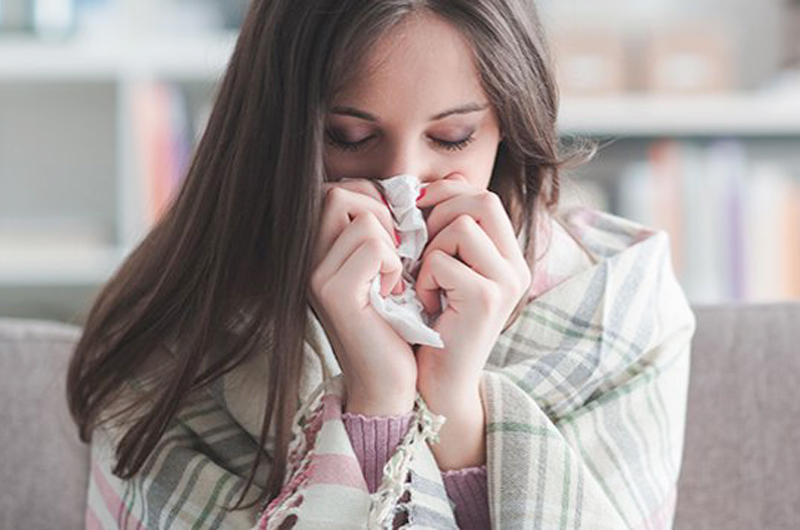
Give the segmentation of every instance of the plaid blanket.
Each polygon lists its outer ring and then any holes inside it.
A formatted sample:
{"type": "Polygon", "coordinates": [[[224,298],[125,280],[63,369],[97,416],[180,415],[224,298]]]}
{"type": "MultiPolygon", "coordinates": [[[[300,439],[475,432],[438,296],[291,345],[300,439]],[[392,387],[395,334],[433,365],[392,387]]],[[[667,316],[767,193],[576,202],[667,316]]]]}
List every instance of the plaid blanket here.
{"type": "MultiPolygon", "coordinates": [[[[593,263],[534,298],[497,340],[484,370],[483,401],[486,414],[487,470],[490,515],[493,529],[541,528],[644,529],[672,527],[682,452],[691,340],[696,325],[693,313],[672,271],[668,235],[607,213],[579,208],[560,212],[560,220],[590,256],[593,263]]],[[[370,496],[341,418],[343,389],[340,371],[323,330],[309,308],[312,325],[307,338],[301,392],[283,491],[266,506],[231,513],[221,509],[238,497],[256,453],[266,365],[258,355],[218,380],[210,390],[186,405],[137,477],[124,482],[110,473],[118,433],[111,426],[94,432],[86,528],[221,528],[266,529],[286,527],[317,529],[392,528],[395,517],[406,516],[408,528],[456,528],[452,504],[448,499],[430,446],[446,418],[432,413],[418,394],[411,427],[384,469],[383,483],[370,496]]],[[[266,484],[269,460],[260,467],[250,499],[266,484]]],[[[264,450],[271,452],[271,437],[264,450]]]]}

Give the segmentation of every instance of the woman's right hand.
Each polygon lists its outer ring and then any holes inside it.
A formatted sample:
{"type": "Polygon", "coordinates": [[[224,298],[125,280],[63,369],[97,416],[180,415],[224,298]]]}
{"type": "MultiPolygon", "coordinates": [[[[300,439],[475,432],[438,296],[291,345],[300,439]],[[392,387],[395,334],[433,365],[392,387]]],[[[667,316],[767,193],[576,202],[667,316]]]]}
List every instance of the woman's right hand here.
{"type": "Polygon", "coordinates": [[[369,301],[369,292],[374,276],[381,274],[380,296],[402,292],[402,264],[398,253],[391,213],[378,190],[366,179],[347,179],[324,184],[324,197],[320,229],[315,244],[309,296],[311,304],[330,340],[343,373],[347,397],[344,411],[373,416],[404,415],[412,410],[416,393],[417,366],[412,347],[376,311],[369,301]]]}

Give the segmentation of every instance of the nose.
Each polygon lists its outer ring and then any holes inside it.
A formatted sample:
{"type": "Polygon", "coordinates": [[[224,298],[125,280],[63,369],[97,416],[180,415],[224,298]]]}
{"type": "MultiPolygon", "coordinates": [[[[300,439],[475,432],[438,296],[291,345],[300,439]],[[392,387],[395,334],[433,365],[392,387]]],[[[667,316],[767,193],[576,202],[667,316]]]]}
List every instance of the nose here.
{"type": "Polygon", "coordinates": [[[409,142],[403,145],[398,145],[390,149],[385,160],[385,164],[381,172],[383,178],[387,178],[398,175],[405,174],[415,175],[422,183],[428,183],[440,178],[437,174],[432,160],[420,151],[418,147],[409,142]]]}

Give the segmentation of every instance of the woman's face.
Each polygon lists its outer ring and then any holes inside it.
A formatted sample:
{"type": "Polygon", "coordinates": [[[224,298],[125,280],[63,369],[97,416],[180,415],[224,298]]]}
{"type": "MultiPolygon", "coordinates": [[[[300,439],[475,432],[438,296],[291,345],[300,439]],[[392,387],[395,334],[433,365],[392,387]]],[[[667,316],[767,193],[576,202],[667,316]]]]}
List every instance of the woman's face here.
{"type": "Polygon", "coordinates": [[[429,183],[456,173],[463,175],[471,184],[484,188],[488,186],[501,136],[497,118],[481,86],[469,46],[455,28],[431,15],[411,16],[381,39],[367,57],[369,75],[361,75],[336,98],[327,119],[324,158],[329,180],[364,177],[382,179],[404,173],[417,175],[422,182],[429,183]]]}

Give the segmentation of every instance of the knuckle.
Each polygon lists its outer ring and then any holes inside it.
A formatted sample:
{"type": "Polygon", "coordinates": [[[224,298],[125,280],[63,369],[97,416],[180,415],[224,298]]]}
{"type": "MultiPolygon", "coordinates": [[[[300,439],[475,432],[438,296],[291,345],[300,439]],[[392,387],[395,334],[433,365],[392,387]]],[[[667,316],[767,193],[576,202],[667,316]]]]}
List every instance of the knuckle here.
{"type": "Polygon", "coordinates": [[[480,194],[479,199],[480,203],[483,208],[490,209],[503,208],[502,201],[496,193],[486,190],[480,194]]]}
{"type": "Polygon", "coordinates": [[[372,211],[364,210],[357,215],[356,220],[360,226],[364,228],[370,236],[374,237],[379,235],[384,230],[382,224],[376,215],[372,211]]]}
{"type": "Polygon", "coordinates": [[[428,256],[427,261],[430,262],[431,266],[437,266],[441,264],[446,258],[447,254],[439,248],[432,250],[428,256]]]}
{"type": "Polygon", "coordinates": [[[340,203],[343,199],[346,194],[346,192],[341,186],[331,185],[327,190],[325,196],[325,200],[326,204],[333,204],[340,203]]]}
{"type": "Polygon", "coordinates": [[[361,178],[353,181],[354,189],[361,193],[379,201],[380,199],[380,194],[374,185],[369,180],[364,178],[361,178]]]}
{"type": "Polygon", "coordinates": [[[453,223],[455,229],[461,232],[468,232],[472,230],[476,222],[472,216],[464,213],[458,216],[453,223]]]}
{"type": "Polygon", "coordinates": [[[312,270],[309,280],[311,289],[315,294],[319,293],[320,288],[322,284],[323,280],[321,277],[321,273],[319,268],[312,270]]]}
{"type": "Polygon", "coordinates": [[[325,306],[328,300],[332,299],[332,284],[317,271],[312,274],[311,281],[311,287],[313,295],[325,306]]]}
{"type": "Polygon", "coordinates": [[[393,223],[387,211],[385,220],[381,220],[374,212],[368,210],[368,223],[367,228],[369,233],[372,237],[379,238],[389,237],[389,233],[387,229],[391,229],[393,227],[393,223]]]}
{"type": "Polygon", "coordinates": [[[521,291],[523,292],[527,290],[530,286],[532,282],[533,276],[531,271],[529,267],[525,264],[521,265],[522,275],[521,279],[522,283],[521,291]]]}
{"type": "Polygon", "coordinates": [[[365,251],[371,255],[380,254],[383,249],[383,243],[379,239],[375,238],[369,238],[364,241],[363,246],[365,251]]]}
{"type": "Polygon", "coordinates": [[[502,298],[502,289],[494,283],[486,282],[481,288],[477,289],[476,297],[479,304],[489,310],[492,310],[496,308],[502,298]]]}
{"type": "Polygon", "coordinates": [[[519,269],[514,268],[509,271],[506,282],[502,285],[501,289],[509,299],[517,300],[527,289],[530,284],[530,273],[525,271],[526,268],[519,269]]]}

